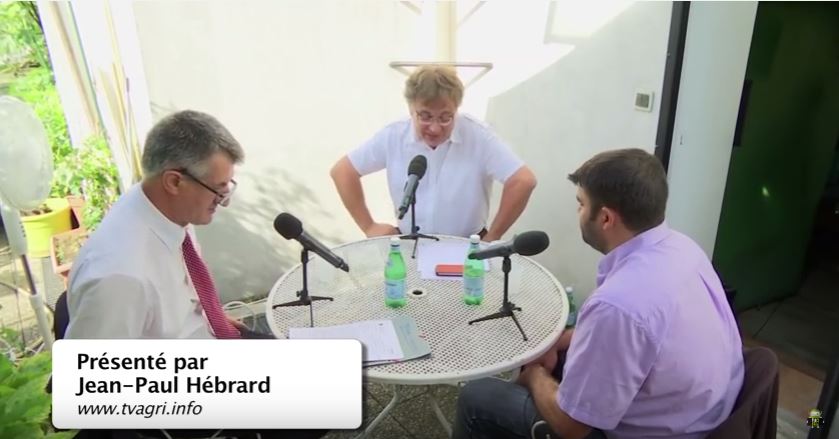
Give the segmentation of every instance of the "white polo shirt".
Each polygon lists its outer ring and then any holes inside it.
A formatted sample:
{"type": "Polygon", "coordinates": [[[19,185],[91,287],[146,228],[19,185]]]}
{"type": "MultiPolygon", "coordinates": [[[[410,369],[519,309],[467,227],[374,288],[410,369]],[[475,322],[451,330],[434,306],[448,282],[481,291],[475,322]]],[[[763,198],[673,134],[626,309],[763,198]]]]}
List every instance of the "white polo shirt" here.
{"type": "MultiPolygon", "coordinates": [[[[381,130],[372,138],[348,154],[348,158],[358,173],[363,176],[387,168],[388,186],[395,210],[401,202],[409,163],[417,155],[424,155],[428,163],[427,171],[419,184],[416,194],[416,220],[420,233],[453,235],[467,237],[486,227],[493,179],[503,183],[524,164],[485,124],[467,115],[457,114],[450,139],[433,149],[418,138],[411,119],[407,119],[392,123],[381,130]]],[[[402,233],[410,233],[410,210],[398,224],[402,233]]]]}
{"type": "Polygon", "coordinates": [[[213,338],[185,265],[181,248],[186,233],[190,233],[197,245],[191,226],[184,228],[170,221],[150,202],[138,184],[129,189],[112,207],[99,227],[86,242],[73,265],[68,290],[68,302],[70,321],[65,337],[75,339],[136,339],[143,338],[160,339],[213,338]]]}

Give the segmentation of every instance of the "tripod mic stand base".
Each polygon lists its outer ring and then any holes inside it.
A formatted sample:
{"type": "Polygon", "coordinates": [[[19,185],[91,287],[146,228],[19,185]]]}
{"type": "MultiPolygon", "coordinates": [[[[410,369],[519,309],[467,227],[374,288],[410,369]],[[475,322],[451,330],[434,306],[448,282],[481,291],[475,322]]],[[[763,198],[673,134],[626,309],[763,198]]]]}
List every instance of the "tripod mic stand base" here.
{"type": "Polygon", "coordinates": [[[507,317],[511,317],[517,327],[521,333],[524,341],[527,341],[528,339],[526,335],[516,317],[514,311],[521,311],[521,308],[510,302],[505,302],[502,306],[500,311],[496,313],[467,322],[471,325],[474,323],[484,321],[507,317]]]}
{"type": "Polygon", "coordinates": [[[412,234],[408,234],[399,236],[400,239],[407,240],[429,239],[436,240],[434,241],[439,241],[439,238],[434,236],[427,235],[418,233],[414,233],[412,234]]]}
{"type": "Polygon", "coordinates": [[[310,316],[310,327],[314,327],[313,320],[313,301],[334,301],[334,298],[330,297],[318,296],[309,296],[308,294],[304,294],[300,291],[298,291],[297,294],[301,299],[271,306],[273,310],[279,307],[308,306],[309,306],[310,316]]]}
{"type": "MultiPolygon", "coordinates": [[[[271,308],[298,306],[303,306],[310,305],[314,301],[324,301],[322,300],[334,301],[334,298],[330,297],[320,296],[308,296],[302,297],[297,300],[275,305],[271,308]]],[[[296,295],[301,296],[300,291],[296,295]]]]}
{"type": "Polygon", "coordinates": [[[419,239],[428,239],[436,241],[440,241],[438,237],[417,233],[413,233],[411,234],[403,235],[399,236],[400,239],[405,240],[414,240],[414,246],[412,252],[412,258],[416,258],[416,250],[419,239]]]}

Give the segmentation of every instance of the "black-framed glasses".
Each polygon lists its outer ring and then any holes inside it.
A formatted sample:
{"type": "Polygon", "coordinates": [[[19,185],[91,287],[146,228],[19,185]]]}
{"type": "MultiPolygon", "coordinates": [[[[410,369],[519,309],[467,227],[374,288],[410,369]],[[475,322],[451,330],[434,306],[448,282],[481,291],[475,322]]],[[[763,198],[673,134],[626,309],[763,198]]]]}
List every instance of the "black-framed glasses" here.
{"type": "Polygon", "coordinates": [[[188,177],[209,191],[216,195],[216,202],[221,205],[226,206],[228,205],[237,187],[237,183],[233,178],[228,182],[225,192],[221,192],[211,187],[193,175],[185,168],[176,169],[176,171],[188,177]]]}
{"type": "Polygon", "coordinates": [[[456,115],[448,113],[443,114],[438,117],[433,116],[432,114],[426,111],[414,111],[414,112],[417,117],[420,124],[426,126],[428,126],[432,124],[436,121],[438,125],[442,127],[446,127],[452,124],[456,115]]]}

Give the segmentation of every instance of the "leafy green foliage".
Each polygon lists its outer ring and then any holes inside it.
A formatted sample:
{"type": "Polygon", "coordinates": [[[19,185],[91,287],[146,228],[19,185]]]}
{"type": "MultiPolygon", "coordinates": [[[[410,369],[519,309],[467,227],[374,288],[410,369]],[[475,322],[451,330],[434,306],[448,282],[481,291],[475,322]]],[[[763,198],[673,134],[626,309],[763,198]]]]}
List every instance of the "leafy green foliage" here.
{"type": "Polygon", "coordinates": [[[118,188],[119,184],[118,174],[112,159],[112,154],[108,145],[104,138],[100,136],[92,136],[86,140],[82,146],[65,159],[64,166],[57,168],[54,177],[54,186],[66,188],[65,194],[83,195],[85,199],[85,205],[83,214],[84,224],[87,229],[92,230],[99,224],[107,211],[119,196],[118,188]]]}
{"type": "Polygon", "coordinates": [[[58,174],[62,172],[73,172],[72,168],[67,169],[66,162],[68,157],[72,155],[74,150],[70,143],[65,117],[57,91],[53,83],[52,73],[48,68],[38,67],[26,71],[11,84],[9,94],[18,98],[30,105],[43,124],[51,147],[56,174],[54,178],[50,196],[55,197],[61,197],[71,194],[79,194],[75,191],[81,188],[73,188],[63,184],[58,174]]]}
{"type": "Polygon", "coordinates": [[[51,407],[51,397],[46,391],[46,387],[51,371],[51,353],[46,351],[24,359],[16,365],[4,355],[0,355],[0,438],[72,438],[76,432],[51,432],[52,428],[49,418],[51,407]]]}
{"type": "Polygon", "coordinates": [[[6,63],[0,69],[14,72],[15,78],[9,88],[9,94],[18,98],[30,105],[44,125],[53,156],[54,172],[50,196],[58,198],[70,195],[79,195],[85,198],[84,223],[86,228],[93,229],[98,225],[107,210],[118,196],[119,179],[108,144],[103,136],[95,135],[89,138],[77,149],[71,145],[64,113],[54,81],[36,7],[34,2],[2,2],[0,6],[0,64],[6,63]]]}
{"type": "Polygon", "coordinates": [[[33,66],[40,66],[48,69],[50,65],[47,49],[35,1],[11,1],[9,2],[0,2],[0,65],[5,70],[15,73],[33,66]]]}
{"type": "MultiPolygon", "coordinates": [[[[2,326],[4,327],[0,327],[0,349],[10,350],[15,356],[19,352],[21,353],[25,350],[24,341],[19,332],[12,328],[2,326]]],[[[0,376],[2,373],[0,370],[0,376]]]]}

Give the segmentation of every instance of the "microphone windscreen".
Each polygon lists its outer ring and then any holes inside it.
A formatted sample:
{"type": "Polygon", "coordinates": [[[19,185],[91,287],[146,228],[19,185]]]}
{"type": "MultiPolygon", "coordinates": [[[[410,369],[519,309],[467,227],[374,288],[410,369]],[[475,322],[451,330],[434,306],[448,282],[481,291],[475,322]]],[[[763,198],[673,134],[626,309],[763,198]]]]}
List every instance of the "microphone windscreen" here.
{"type": "Polygon", "coordinates": [[[274,221],[274,227],[276,231],[286,239],[295,239],[302,234],[303,230],[301,221],[291,214],[286,212],[278,214],[274,221]]]}
{"type": "Polygon", "coordinates": [[[415,175],[421,179],[424,175],[426,171],[427,167],[427,158],[423,155],[416,155],[412,160],[409,165],[408,170],[408,175],[415,175]]]}
{"type": "Polygon", "coordinates": [[[538,254],[545,250],[549,244],[549,237],[544,231],[528,231],[515,236],[514,245],[515,252],[524,256],[530,256],[538,254]]]}

